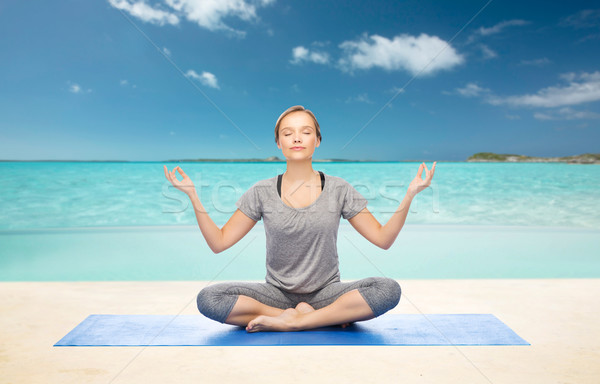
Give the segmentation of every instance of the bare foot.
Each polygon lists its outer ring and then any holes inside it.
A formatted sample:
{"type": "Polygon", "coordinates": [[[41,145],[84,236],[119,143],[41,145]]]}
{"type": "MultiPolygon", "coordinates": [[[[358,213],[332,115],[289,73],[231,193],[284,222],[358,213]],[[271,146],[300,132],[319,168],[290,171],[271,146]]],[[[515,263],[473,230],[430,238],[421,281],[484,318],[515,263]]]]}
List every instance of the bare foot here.
{"type": "Polygon", "coordinates": [[[294,308],[299,312],[304,314],[309,313],[315,311],[315,310],[312,306],[305,302],[301,302],[294,308]]]}
{"type": "Polygon", "coordinates": [[[281,315],[273,317],[261,315],[257,317],[248,323],[246,330],[249,332],[274,331],[295,331],[299,330],[297,326],[298,319],[304,314],[295,308],[288,308],[281,315]]]}
{"type": "MultiPolygon", "coordinates": [[[[315,311],[315,310],[312,306],[305,302],[301,302],[294,308],[298,311],[303,314],[309,313],[315,311]]],[[[339,326],[343,329],[348,327],[352,325],[354,323],[348,322],[350,323],[339,324],[339,326]]]]}

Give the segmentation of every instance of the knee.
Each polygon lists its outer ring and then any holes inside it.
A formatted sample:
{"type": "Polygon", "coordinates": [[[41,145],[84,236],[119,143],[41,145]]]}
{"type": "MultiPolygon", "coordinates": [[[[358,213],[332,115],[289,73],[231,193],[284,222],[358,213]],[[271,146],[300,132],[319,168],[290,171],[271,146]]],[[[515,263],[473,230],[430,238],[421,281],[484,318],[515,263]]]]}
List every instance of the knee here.
{"type": "Polygon", "coordinates": [[[197,308],[201,314],[209,318],[220,322],[224,322],[223,315],[223,305],[226,300],[222,291],[218,286],[213,285],[206,287],[199,292],[197,296],[197,308]]]}
{"type": "Polygon", "coordinates": [[[203,289],[198,293],[196,303],[197,301],[197,307],[200,312],[200,313],[205,314],[205,309],[211,307],[214,302],[214,295],[210,292],[209,288],[211,287],[207,287],[203,289]]]}
{"type": "Polygon", "coordinates": [[[395,280],[389,278],[385,278],[386,282],[385,283],[386,289],[389,293],[390,301],[391,304],[393,304],[391,308],[390,309],[398,305],[399,302],[401,297],[401,288],[398,282],[395,280]]]}
{"type": "Polygon", "coordinates": [[[376,285],[379,291],[383,293],[388,300],[386,301],[390,304],[390,309],[394,307],[399,303],[401,295],[401,288],[399,284],[396,280],[389,278],[383,277],[376,278],[376,285]]]}
{"type": "Polygon", "coordinates": [[[401,288],[398,282],[394,279],[382,277],[373,278],[373,286],[376,292],[374,295],[376,296],[377,300],[375,300],[377,304],[373,306],[374,314],[378,316],[392,309],[398,305],[401,295],[401,288]]]}

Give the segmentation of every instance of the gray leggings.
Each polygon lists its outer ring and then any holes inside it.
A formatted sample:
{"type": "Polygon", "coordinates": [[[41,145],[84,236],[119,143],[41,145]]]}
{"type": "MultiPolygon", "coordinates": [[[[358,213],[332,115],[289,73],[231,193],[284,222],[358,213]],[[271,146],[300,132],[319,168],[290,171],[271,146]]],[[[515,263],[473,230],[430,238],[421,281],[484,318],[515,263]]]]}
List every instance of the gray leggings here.
{"type": "Polygon", "coordinates": [[[394,280],[382,277],[372,277],[349,283],[335,282],[313,293],[299,294],[286,292],[268,283],[250,283],[246,282],[230,283],[222,283],[211,285],[201,290],[197,297],[197,305],[200,312],[205,316],[219,322],[224,323],[237,301],[239,295],[247,296],[269,306],[283,309],[292,308],[301,302],[306,302],[318,310],[332,303],[338,298],[349,291],[357,289],[370,307],[375,316],[379,316],[396,306],[400,300],[401,290],[399,284],[394,280]]]}

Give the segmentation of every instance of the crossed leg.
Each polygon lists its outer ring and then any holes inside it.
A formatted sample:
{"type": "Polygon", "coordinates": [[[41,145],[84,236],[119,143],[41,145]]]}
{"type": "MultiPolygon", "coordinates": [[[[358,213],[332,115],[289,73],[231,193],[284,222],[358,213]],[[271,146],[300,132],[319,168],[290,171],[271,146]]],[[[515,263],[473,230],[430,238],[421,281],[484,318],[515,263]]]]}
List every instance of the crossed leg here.
{"type": "Polygon", "coordinates": [[[197,301],[199,311],[207,317],[220,322],[246,327],[248,332],[269,331],[285,331],[302,330],[334,325],[346,325],[353,322],[371,319],[384,313],[397,305],[400,299],[401,292],[399,284],[395,280],[379,277],[372,277],[349,283],[335,282],[318,291],[308,294],[297,294],[287,293],[268,283],[251,283],[247,282],[221,283],[206,287],[198,294],[197,301]]]}
{"type": "Polygon", "coordinates": [[[327,326],[343,324],[371,319],[375,317],[373,312],[358,290],[354,289],[342,295],[331,304],[317,310],[308,304],[303,302],[299,303],[295,308],[281,309],[268,306],[246,296],[240,295],[234,307],[225,322],[229,324],[245,326],[248,332],[271,331],[297,331],[327,326]]]}
{"type": "Polygon", "coordinates": [[[228,324],[246,327],[250,321],[261,315],[273,317],[280,316],[284,311],[283,309],[272,307],[262,303],[255,299],[244,295],[239,295],[236,303],[225,321],[228,324]]]}

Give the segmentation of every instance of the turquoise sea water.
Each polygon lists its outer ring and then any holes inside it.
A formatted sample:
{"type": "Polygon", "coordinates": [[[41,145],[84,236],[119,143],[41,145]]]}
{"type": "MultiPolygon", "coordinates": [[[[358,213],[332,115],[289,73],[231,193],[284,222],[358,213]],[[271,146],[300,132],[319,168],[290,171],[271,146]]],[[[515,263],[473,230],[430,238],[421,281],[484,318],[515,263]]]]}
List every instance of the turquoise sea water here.
{"type": "MultiPolygon", "coordinates": [[[[0,163],[0,229],[25,229],[79,227],[182,225],[195,225],[195,216],[184,194],[170,186],[164,176],[163,163],[49,163],[0,163]]],[[[600,229],[600,166],[592,165],[525,163],[438,163],[432,187],[422,192],[412,204],[406,224],[435,224],[562,226],[600,229]]],[[[234,204],[241,194],[258,180],[272,177],[285,171],[285,163],[180,163],[181,168],[193,179],[205,207],[215,222],[222,226],[236,209],[234,204]]],[[[314,168],[349,181],[370,201],[368,207],[380,221],[387,221],[403,197],[418,168],[418,163],[314,163],[314,168]]],[[[178,164],[168,164],[171,169],[178,164]]]]}
{"type": "MultiPolygon", "coordinates": [[[[0,164],[0,280],[164,280],[259,279],[264,278],[264,232],[260,223],[239,244],[216,256],[208,249],[196,224],[195,217],[185,195],[171,187],[164,175],[162,165],[180,165],[194,182],[206,209],[218,225],[223,225],[236,209],[234,202],[256,181],[274,176],[285,171],[285,163],[152,163],[9,162],[0,164]]],[[[592,165],[525,163],[462,163],[440,162],[432,186],[414,200],[405,226],[393,247],[386,252],[367,242],[342,219],[338,243],[343,278],[359,278],[370,268],[369,273],[404,278],[509,277],[599,277],[600,271],[597,254],[600,244],[600,166],[592,165]]],[[[313,163],[314,168],[349,181],[369,200],[368,208],[383,225],[393,214],[418,168],[418,163],[385,163],[313,163]]]]}

